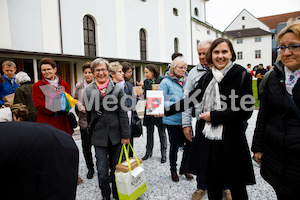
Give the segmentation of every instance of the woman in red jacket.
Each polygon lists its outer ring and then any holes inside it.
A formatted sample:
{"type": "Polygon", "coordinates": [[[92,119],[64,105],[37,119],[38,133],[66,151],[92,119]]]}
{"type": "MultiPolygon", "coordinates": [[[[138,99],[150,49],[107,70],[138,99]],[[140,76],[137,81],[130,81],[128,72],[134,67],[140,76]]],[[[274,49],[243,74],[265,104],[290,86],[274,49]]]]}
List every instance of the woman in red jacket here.
{"type": "Polygon", "coordinates": [[[40,80],[33,85],[33,91],[32,96],[34,105],[37,110],[37,123],[47,123],[57,128],[66,132],[72,136],[72,130],[70,126],[69,122],[67,118],[67,112],[61,110],[64,110],[64,102],[61,101],[61,94],[64,92],[71,93],[68,83],[62,80],[62,79],[57,73],[57,68],[56,64],[54,60],[50,58],[43,58],[39,63],[39,68],[42,74],[42,80],[40,80]]]}

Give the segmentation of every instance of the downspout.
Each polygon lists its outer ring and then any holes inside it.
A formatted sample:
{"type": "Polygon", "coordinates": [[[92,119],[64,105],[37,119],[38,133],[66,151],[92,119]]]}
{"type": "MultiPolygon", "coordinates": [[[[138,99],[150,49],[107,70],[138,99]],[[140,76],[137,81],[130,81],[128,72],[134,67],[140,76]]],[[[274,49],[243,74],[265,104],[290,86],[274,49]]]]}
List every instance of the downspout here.
{"type": "Polygon", "coordinates": [[[60,0],[58,0],[58,4],[59,18],[60,33],[60,38],[61,50],[61,54],[65,53],[63,51],[63,44],[62,33],[62,29],[61,14],[61,4],[60,0]]]}
{"type": "Polygon", "coordinates": [[[191,62],[193,66],[193,39],[192,24],[192,11],[191,0],[190,1],[190,27],[191,31],[190,29],[191,33],[191,62]]]}

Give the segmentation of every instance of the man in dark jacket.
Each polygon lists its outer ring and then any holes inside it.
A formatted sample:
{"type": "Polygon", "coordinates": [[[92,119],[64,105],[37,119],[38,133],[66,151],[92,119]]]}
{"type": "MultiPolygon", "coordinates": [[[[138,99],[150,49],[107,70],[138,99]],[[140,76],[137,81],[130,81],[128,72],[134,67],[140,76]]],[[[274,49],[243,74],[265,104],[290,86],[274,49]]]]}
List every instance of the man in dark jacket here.
{"type": "Polygon", "coordinates": [[[48,124],[43,124],[32,122],[7,122],[5,123],[0,123],[0,138],[0,175],[1,179],[0,188],[1,199],[23,200],[27,199],[36,200],[63,200],[61,199],[75,200],[77,183],[79,158],[78,149],[72,137],[66,133],[48,124]]]}
{"type": "Polygon", "coordinates": [[[262,81],[263,77],[267,71],[266,70],[265,68],[264,70],[263,64],[259,64],[259,69],[256,70],[255,76],[257,79],[257,89],[258,99],[260,99],[260,95],[259,88],[260,82],[262,81]]]}

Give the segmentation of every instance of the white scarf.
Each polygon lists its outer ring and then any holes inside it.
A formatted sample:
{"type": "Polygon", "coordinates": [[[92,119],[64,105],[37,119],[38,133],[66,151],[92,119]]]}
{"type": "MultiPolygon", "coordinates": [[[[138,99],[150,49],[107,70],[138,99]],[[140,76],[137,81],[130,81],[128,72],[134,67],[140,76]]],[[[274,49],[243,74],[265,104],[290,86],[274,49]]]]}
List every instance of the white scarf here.
{"type": "Polygon", "coordinates": [[[45,78],[49,84],[55,88],[57,88],[59,85],[59,79],[57,75],[55,75],[55,79],[53,80],[47,79],[45,78]]]}
{"type": "MultiPolygon", "coordinates": [[[[208,85],[204,93],[203,98],[201,103],[201,107],[203,112],[208,112],[221,109],[221,101],[220,97],[219,84],[230,69],[232,68],[233,64],[230,60],[229,63],[221,70],[216,69],[213,65],[212,70],[213,78],[208,85]]],[[[205,137],[211,140],[222,140],[223,125],[219,124],[221,125],[213,126],[210,122],[206,121],[204,126],[203,133],[205,137]]]]}

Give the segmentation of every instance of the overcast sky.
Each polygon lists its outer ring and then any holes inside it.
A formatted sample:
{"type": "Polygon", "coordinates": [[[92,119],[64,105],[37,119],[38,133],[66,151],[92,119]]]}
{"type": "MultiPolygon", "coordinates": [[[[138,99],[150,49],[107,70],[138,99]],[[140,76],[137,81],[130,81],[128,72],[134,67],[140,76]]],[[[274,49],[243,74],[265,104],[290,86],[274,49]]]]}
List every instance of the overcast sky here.
{"type": "Polygon", "coordinates": [[[242,0],[209,0],[206,4],[206,21],[212,25],[215,28],[222,31],[235,19],[240,12],[244,9],[248,10],[251,14],[258,18],[268,16],[286,13],[300,11],[300,0],[246,0],[248,1],[242,0]]]}

